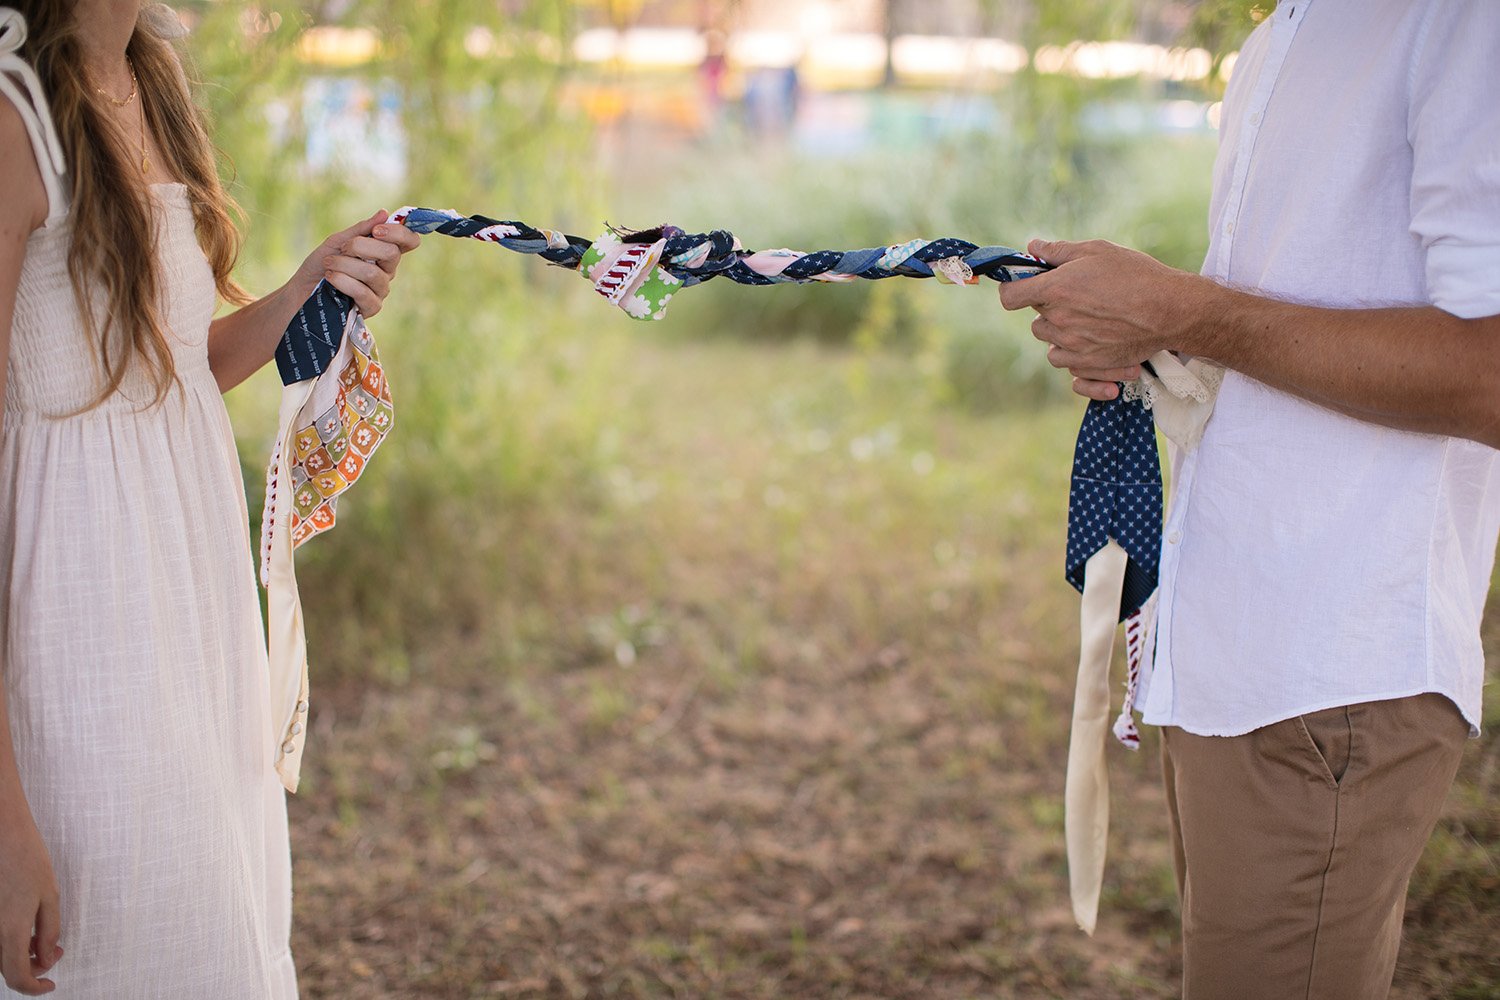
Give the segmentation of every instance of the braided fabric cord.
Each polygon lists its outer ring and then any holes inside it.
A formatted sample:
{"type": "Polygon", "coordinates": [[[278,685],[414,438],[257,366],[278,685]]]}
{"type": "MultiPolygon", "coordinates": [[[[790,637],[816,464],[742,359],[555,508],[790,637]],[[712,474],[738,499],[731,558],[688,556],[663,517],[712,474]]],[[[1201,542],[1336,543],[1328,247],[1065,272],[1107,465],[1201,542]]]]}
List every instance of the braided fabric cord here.
{"type": "MultiPolygon", "coordinates": [[[[1018,280],[1049,269],[1048,265],[1026,253],[1004,246],[984,246],[958,239],[917,240],[897,246],[844,251],[824,250],[809,253],[789,250],[753,251],[744,249],[731,232],[720,230],[694,235],[670,225],[653,230],[619,236],[626,245],[661,245],[660,268],[687,288],[720,277],[739,284],[757,286],[792,283],[876,280],[894,277],[939,278],[949,282],[968,284],[983,276],[999,282],[1018,280]]],[[[513,221],[494,220],[481,215],[465,216],[452,211],[408,207],[395,212],[391,220],[414,231],[491,242],[518,253],[536,255],[554,265],[578,271],[595,241],[513,221]]]]}

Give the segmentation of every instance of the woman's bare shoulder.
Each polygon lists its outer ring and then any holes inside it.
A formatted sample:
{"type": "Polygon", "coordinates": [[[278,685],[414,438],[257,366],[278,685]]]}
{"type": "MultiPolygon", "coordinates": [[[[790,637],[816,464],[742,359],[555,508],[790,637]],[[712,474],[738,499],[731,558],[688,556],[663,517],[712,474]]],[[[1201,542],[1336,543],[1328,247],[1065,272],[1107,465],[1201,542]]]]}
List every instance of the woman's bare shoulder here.
{"type": "Polygon", "coordinates": [[[45,221],[48,214],[47,195],[31,138],[20,111],[9,101],[0,96],[0,153],[0,191],[7,192],[6,201],[15,208],[4,213],[18,218],[23,222],[28,233],[40,227],[45,221]]]}

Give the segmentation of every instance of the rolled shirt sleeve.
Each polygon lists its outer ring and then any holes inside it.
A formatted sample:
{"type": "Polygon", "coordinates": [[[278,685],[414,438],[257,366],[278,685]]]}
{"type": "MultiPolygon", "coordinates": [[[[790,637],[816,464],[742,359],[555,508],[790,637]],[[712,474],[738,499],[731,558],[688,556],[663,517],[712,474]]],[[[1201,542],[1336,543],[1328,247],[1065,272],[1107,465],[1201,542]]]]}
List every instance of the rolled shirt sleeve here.
{"type": "Polygon", "coordinates": [[[1492,0],[1453,0],[1429,5],[1424,33],[1415,49],[1411,68],[1408,136],[1413,152],[1411,192],[1412,230],[1424,247],[1427,291],[1433,305],[1464,319],[1500,314],[1500,100],[1496,100],[1496,66],[1500,56],[1500,4],[1492,0]]]}

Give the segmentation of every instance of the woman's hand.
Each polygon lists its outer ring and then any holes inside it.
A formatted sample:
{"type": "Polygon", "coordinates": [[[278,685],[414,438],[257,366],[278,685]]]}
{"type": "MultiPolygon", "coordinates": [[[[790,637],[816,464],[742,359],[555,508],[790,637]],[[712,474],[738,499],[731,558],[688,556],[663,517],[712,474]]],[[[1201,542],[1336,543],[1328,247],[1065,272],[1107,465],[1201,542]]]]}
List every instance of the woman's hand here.
{"type": "Polygon", "coordinates": [[[387,223],[388,214],[383,211],[324,240],[281,288],[235,312],[215,319],[211,325],[208,344],[209,364],[221,392],[228,392],[270,361],[288,325],[322,279],[351,297],[365,318],[379,313],[402,255],[420,245],[420,237],[403,226],[387,223]]]}
{"type": "Polygon", "coordinates": [[[363,315],[368,319],[379,312],[388,293],[402,256],[420,244],[420,236],[401,225],[387,224],[388,213],[383,210],[369,218],[329,237],[304,261],[290,284],[294,287],[306,287],[310,291],[321,280],[326,280],[334,287],[350,296],[363,315]]]}
{"type": "Polygon", "coordinates": [[[56,986],[51,980],[40,978],[54,966],[63,953],[57,942],[60,931],[59,894],[49,855],[28,810],[21,810],[21,815],[0,816],[0,971],[8,988],[26,995],[39,996],[52,992],[56,986]]]}

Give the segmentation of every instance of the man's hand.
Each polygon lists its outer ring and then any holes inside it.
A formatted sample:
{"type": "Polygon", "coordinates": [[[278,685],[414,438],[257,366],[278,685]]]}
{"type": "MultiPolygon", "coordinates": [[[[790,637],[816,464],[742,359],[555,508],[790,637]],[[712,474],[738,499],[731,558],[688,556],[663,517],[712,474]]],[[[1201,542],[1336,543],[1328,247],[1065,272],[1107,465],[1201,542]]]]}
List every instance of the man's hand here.
{"type": "Polygon", "coordinates": [[[1030,253],[1057,267],[1048,273],[1000,285],[1000,300],[1006,310],[1034,307],[1038,315],[1031,327],[1036,338],[1049,344],[1048,359],[1053,366],[1071,371],[1074,391],[1092,399],[1112,399],[1119,393],[1116,383],[1139,378],[1141,362],[1163,349],[1182,349],[1194,316],[1201,315],[1204,298],[1218,287],[1204,278],[1168,267],[1145,254],[1104,241],[1072,242],[1035,240],[1027,247],[1030,253]]]}

